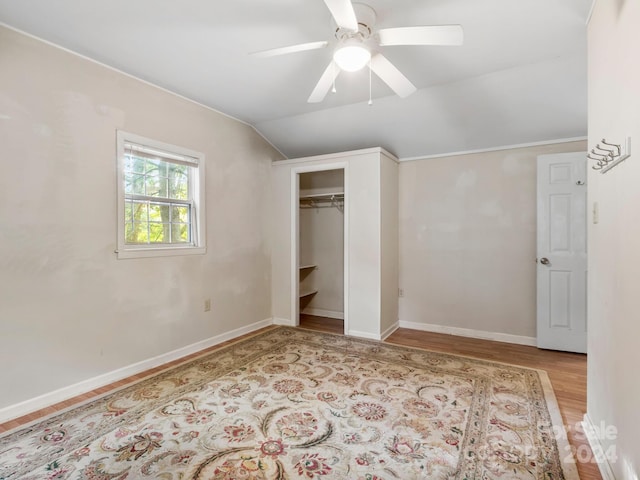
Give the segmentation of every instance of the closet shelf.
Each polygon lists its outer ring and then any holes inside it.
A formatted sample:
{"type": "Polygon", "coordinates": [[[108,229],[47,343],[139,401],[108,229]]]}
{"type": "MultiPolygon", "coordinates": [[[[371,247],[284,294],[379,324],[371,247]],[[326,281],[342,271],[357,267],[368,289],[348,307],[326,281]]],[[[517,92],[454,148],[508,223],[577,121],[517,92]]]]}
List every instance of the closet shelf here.
{"type": "Polygon", "coordinates": [[[315,200],[319,201],[324,200],[332,201],[330,200],[344,200],[344,192],[333,192],[329,193],[316,194],[306,195],[300,195],[300,201],[306,201],[304,200],[310,201],[315,200]]]}
{"type": "Polygon", "coordinates": [[[299,270],[304,270],[308,269],[317,268],[317,265],[313,264],[308,264],[310,265],[304,265],[299,267],[299,270]]]}
{"type": "Polygon", "coordinates": [[[299,297],[301,298],[313,295],[319,292],[316,290],[309,290],[311,291],[306,291],[300,292],[299,297]]]}

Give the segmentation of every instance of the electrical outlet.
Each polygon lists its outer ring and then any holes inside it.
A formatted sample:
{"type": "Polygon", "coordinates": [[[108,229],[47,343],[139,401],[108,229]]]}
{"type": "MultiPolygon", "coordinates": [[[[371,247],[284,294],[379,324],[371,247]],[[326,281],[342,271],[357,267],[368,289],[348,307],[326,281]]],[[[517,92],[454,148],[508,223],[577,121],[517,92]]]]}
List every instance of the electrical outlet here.
{"type": "Polygon", "coordinates": [[[403,296],[404,298],[404,290],[401,288],[399,288],[398,291],[398,297],[402,298],[403,296]]]}
{"type": "Polygon", "coordinates": [[[204,302],[204,311],[207,312],[211,310],[211,300],[209,299],[205,299],[204,302]]]}

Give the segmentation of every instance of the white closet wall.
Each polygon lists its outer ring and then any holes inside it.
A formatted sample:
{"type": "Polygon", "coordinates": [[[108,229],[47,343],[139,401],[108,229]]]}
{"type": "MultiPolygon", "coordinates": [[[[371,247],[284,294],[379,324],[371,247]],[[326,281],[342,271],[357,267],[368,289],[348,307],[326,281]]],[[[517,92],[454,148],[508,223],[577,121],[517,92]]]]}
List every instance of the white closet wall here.
{"type": "Polygon", "coordinates": [[[397,251],[397,191],[398,172],[397,159],[380,147],[363,150],[274,162],[272,166],[272,187],[273,201],[272,224],[272,303],[274,322],[280,324],[295,325],[297,321],[299,262],[298,235],[297,225],[299,221],[298,186],[299,176],[310,171],[345,169],[345,253],[347,286],[345,284],[345,333],[355,336],[378,339],[384,338],[398,326],[397,313],[398,278],[397,251]]]}
{"type": "MultiPolygon", "coordinates": [[[[318,202],[315,206],[303,201],[299,213],[299,225],[300,241],[299,245],[300,265],[316,265],[315,268],[303,269],[300,273],[300,291],[318,291],[314,295],[301,299],[300,304],[301,313],[339,318],[344,318],[344,211],[340,206],[344,202],[318,202]]],[[[300,196],[344,192],[344,170],[330,170],[326,171],[304,173],[300,175],[300,196]]]]}

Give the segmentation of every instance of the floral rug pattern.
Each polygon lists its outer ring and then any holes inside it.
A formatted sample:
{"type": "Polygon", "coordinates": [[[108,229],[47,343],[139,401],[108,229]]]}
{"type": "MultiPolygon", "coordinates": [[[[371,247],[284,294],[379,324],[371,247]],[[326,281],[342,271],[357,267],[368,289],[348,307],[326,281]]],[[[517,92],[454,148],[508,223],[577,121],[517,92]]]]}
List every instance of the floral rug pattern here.
{"type": "Polygon", "coordinates": [[[539,371],[346,337],[280,327],[217,350],[104,397],[0,437],[0,479],[62,479],[115,480],[151,478],[169,480],[312,479],[401,480],[422,479],[560,479],[574,477],[562,469],[562,456],[552,432],[553,427],[539,371]]]}

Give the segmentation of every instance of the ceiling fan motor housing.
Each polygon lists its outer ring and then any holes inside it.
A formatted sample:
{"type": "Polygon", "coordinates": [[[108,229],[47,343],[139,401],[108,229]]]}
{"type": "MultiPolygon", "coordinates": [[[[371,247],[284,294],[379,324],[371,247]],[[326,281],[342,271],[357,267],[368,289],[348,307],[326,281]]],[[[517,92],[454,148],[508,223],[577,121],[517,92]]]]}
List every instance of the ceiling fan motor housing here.
{"type": "Polygon", "coordinates": [[[358,31],[356,32],[343,28],[338,27],[334,24],[336,33],[334,34],[339,41],[343,41],[352,38],[357,38],[364,42],[372,36],[376,20],[376,11],[371,7],[362,3],[353,3],[353,7],[355,12],[358,23],[358,31]]]}

